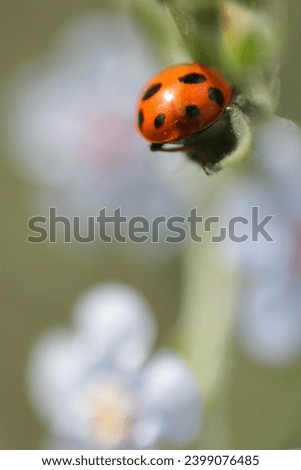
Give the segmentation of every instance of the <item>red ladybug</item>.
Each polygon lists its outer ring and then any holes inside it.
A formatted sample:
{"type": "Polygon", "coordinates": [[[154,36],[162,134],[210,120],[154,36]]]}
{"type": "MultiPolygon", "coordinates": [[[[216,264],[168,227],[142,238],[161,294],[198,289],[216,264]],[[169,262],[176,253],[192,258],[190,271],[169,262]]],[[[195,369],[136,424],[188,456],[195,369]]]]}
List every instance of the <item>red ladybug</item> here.
{"type": "Polygon", "coordinates": [[[152,77],[143,90],[138,106],[137,117],[137,126],[139,131],[144,138],[152,143],[150,147],[152,151],[185,151],[189,157],[202,165],[207,174],[217,171],[220,167],[219,163],[227,157],[232,156],[238,157],[250,144],[250,134],[248,119],[242,109],[242,100],[233,87],[224,78],[219,72],[208,66],[197,63],[171,66],[152,77]],[[177,146],[166,146],[166,144],[177,144],[177,146]]]}

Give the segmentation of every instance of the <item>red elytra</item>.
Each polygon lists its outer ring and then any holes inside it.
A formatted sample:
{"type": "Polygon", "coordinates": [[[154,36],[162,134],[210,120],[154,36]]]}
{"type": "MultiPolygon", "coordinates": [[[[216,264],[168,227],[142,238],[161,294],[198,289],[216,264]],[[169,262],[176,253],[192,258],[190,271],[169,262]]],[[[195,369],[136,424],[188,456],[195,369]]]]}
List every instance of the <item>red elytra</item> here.
{"type": "Polygon", "coordinates": [[[193,64],[172,66],[165,69],[150,79],[144,88],[139,101],[137,114],[138,118],[137,126],[140,133],[145,139],[153,143],[162,143],[175,142],[204,130],[214,123],[223,113],[232,100],[234,95],[233,87],[228,83],[218,71],[206,65],[194,63],[193,64]]]}

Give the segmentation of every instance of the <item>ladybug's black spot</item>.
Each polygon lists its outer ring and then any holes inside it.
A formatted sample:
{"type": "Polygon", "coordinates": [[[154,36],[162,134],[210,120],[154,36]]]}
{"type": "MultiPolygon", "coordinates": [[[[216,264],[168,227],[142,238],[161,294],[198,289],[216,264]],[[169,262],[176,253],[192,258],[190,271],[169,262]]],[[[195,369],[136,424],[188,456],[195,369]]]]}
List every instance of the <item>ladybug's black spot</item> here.
{"type": "Polygon", "coordinates": [[[144,101],[150,98],[156,93],[157,93],[162,86],[162,83],[157,83],[153,85],[147,90],[142,98],[142,101],[144,101]]]}
{"type": "Polygon", "coordinates": [[[189,105],[185,107],[185,113],[188,117],[195,118],[199,116],[201,112],[201,109],[196,105],[189,105]]]}
{"type": "Polygon", "coordinates": [[[211,100],[215,102],[220,106],[222,107],[225,101],[224,96],[220,89],[211,87],[208,90],[208,95],[211,100]]]}
{"type": "Polygon", "coordinates": [[[159,128],[164,124],[165,120],[166,117],[164,113],[161,113],[157,115],[154,121],[154,126],[157,128],[159,128]]]}
{"type": "Polygon", "coordinates": [[[195,84],[202,83],[206,81],[206,79],[205,75],[197,73],[190,73],[178,78],[179,81],[186,84],[195,84]]]}
{"type": "Polygon", "coordinates": [[[142,110],[139,110],[138,117],[138,126],[141,130],[142,126],[142,125],[144,121],[144,115],[142,110]]]}

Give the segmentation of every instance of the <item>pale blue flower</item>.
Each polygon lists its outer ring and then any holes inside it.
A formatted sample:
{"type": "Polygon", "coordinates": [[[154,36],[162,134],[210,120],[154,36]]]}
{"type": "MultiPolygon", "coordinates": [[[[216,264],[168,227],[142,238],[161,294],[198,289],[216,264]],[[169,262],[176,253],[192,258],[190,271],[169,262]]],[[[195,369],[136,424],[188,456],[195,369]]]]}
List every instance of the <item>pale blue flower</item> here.
{"type": "Polygon", "coordinates": [[[80,298],[75,306],[73,328],[54,331],[43,336],[33,350],[28,365],[28,383],[29,395],[33,406],[44,421],[54,439],[50,447],[110,449],[114,448],[139,449],[156,448],[166,446],[184,446],[190,444],[199,436],[201,418],[201,403],[199,390],[192,372],[179,355],[167,350],[159,350],[149,358],[156,334],[156,327],[149,307],[141,295],[125,285],[110,283],[94,287],[80,298]]]}
{"type": "MultiPolygon", "coordinates": [[[[237,304],[236,337],[243,350],[256,360],[272,365],[287,364],[301,357],[301,186],[300,182],[301,168],[301,130],[291,122],[283,119],[275,118],[261,125],[257,134],[255,151],[253,157],[254,170],[233,180],[224,209],[227,218],[238,215],[250,219],[252,205],[258,207],[261,220],[267,215],[272,215],[273,219],[267,224],[266,229],[274,241],[268,241],[261,236],[255,241],[250,238],[244,243],[227,242],[223,247],[226,252],[226,258],[239,270],[240,280],[240,297],[237,304]]],[[[252,227],[241,226],[241,231],[250,235],[252,227]]]]}

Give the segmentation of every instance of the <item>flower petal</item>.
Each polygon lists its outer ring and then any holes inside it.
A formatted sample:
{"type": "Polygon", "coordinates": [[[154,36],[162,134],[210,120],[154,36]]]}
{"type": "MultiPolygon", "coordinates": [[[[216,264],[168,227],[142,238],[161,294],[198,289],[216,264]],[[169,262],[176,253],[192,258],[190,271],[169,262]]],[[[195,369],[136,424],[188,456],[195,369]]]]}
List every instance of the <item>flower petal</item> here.
{"type": "Polygon", "coordinates": [[[156,326],[150,308],[142,296],[134,289],[120,283],[108,283],[94,287],[80,298],[75,307],[75,319],[78,330],[85,336],[88,348],[96,350],[100,356],[107,356],[120,367],[129,370],[139,368],[150,352],[156,333],[156,326]]]}
{"type": "Polygon", "coordinates": [[[265,279],[265,282],[259,281],[258,284],[247,289],[242,300],[241,313],[238,319],[237,336],[243,350],[252,357],[257,360],[273,365],[277,365],[286,364],[294,360],[300,355],[301,347],[301,323],[300,306],[301,302],[300,287],[299,283],[294,283],[292,278],[284,279],[277,279],[272,277],[269,281],[265,279]]]}
{"type": "Polygon", "coordinates": [[[67,390],[71,388],[73,384],[78,381],[83,369],[86,367],[89,357],[82,348],[82,344],[74,334],[70,334],[63,330],[56,330],[43,336],[36,345],[29,358],[27,370],[27,386],[30,398],[34,407],[45,420],[56,421],[57,416],[64,415],[63,400],[67,390]]]}
{"type": "Polygon", "coordinates": [[[178,355],[172,353],[167,351],[162,351],[155,356],[148,364],[143,372],[143,379],[141,382],[141,393],[147,413],[149,417],[161,417],[162,421],[160,439],[168,443],[179,445],[184,445],[189,443],[197,437],[200,431],[201,417],[201,401],[199,389],[191,371],[178,355]]]}

